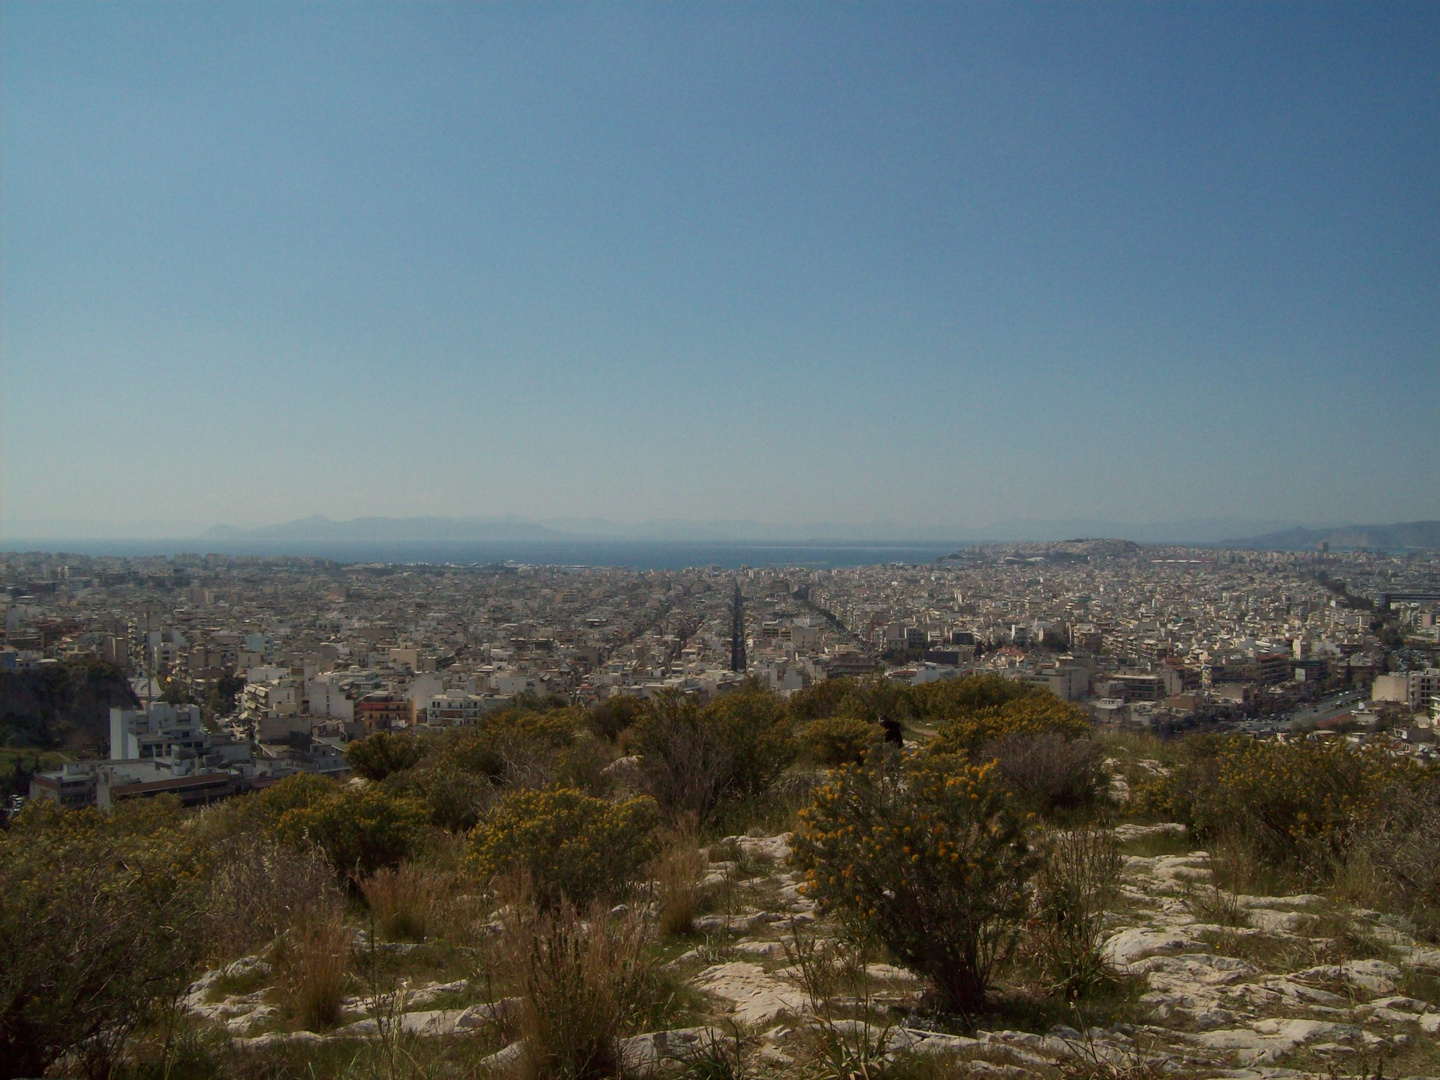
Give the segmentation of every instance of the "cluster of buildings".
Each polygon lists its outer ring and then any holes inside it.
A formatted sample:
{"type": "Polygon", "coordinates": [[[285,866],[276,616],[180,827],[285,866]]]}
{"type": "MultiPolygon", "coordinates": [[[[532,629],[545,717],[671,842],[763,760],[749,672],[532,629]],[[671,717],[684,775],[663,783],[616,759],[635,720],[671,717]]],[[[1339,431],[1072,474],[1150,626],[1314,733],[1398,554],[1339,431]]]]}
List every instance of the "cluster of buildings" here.
{"type": "Polygon", "coordinates": [[[832,677],[875,675],[916,683],[977,671],[998,671],[1086,705],[1100,723],[1164,730],[1202,721],[1292,716],[1358,688],[1374,699],[1349,719],[1399,721],[1422,740],[1436,709],[1440,553],[1287,553],[1139,546],[1119,540],[977,546],[925,565],[661,570],[542,566],[342,565],[315,558],[264,559],[213,554],[131,559],[40,553],[0,555],[4,629],[0,670],[86,659],[103,660],[126,671],[144,708],[112,722],[110,760],[78,764],[52,781],[60,795],[93,783],[93,800],[103,806],[137,784],[171,784],[176,791],[252,785],[293,769],[335,770],[344,742],[377,730],[461,726],[516,703],[593,703],[617,694],[648,695],[664,688],[710,696],[751,678],[783,694],[832,677]]]}

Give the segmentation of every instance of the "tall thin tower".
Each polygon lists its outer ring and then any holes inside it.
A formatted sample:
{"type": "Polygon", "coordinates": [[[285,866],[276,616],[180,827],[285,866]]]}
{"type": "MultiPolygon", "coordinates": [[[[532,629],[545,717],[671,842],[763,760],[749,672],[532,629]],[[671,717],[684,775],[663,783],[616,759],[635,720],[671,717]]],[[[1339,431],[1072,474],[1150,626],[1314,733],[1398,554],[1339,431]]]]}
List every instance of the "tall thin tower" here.
{"type": "Polygon", "coordinates": [[[738,578],[735,582],[733,601],[732,628],[732,648],[731,665],[732,671],[742,673],[747,670],[747,662],[745,644],[745,632],[743,608],[743,597],[738,578]]]}

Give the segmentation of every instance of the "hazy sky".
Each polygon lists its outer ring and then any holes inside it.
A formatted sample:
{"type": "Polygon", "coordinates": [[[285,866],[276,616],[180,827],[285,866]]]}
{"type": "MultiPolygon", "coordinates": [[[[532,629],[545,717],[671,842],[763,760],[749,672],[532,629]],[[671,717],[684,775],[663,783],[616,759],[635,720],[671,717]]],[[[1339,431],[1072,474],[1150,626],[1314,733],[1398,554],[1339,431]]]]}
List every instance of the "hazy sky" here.
{"type": "Polygon", "coordinates": [[[1436,4],[626,4],[65,4],[3,4],[3,414],[0,521],[9,535],[263,524],[305,515],[436,514],[889,522],[975,527],[1012,517],[1147,521],[1208,516],[1380,522],[1440,516],[1440,15],[1436,4]]]}

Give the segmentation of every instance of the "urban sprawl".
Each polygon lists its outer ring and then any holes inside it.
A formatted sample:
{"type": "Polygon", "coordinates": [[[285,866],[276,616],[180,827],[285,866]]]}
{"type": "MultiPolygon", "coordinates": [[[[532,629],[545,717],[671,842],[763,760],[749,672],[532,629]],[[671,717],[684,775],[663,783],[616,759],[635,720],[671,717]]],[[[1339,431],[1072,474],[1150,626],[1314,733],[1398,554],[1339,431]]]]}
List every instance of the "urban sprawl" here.
{"type": "Polygon", "coordinates": [[[1436,610],[1440,608],[1440,552],[1277,552],[1141,546],[1117,539],[970,547],[930,564],[821,569],[791,567],[667,570],[511,565],[343,565],[320,559],[191,555],[132,559],[37,553],[0,555],[5,630],[0,669],[23,672],[92,661],[118,669],[127,703],[110,708],[109,748],[33,775],[29,796],[109,809],[118,800],[169,792],[194,805],[262,786],[297,771],[344,775],[344,744],[379,730],[451,728],[515,705],[594,704],[615,695],[650,696],[667,689],[708,699],[751,680],[784,696],[827,678],[881,678],[915,684],[988,671],[1035,683],[1088,708],[1096,724],[1164,733],[1210,724],[1267,738],[1321,737],[1383,743],[1397,753],[1430,756],[1440,705],[1436,610]]]}

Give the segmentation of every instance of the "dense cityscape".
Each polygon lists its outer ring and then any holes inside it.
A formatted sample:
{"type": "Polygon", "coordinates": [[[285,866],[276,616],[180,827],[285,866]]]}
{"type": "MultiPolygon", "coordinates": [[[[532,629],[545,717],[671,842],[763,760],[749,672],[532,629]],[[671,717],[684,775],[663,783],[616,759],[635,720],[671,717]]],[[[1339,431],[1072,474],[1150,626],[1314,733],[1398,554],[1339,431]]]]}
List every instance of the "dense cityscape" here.
{"type": "Polygon", "coordinates": [[[443,730],[514,705],[592,705],[619,694],[647,698],[667,688],[705,701],[752,680],[784,696],[836,677],[874,677],[912,686],[987,670],[1036,684],[1085,707],[1097,725],[1167,734],[1206,724],[1270,735],[1315,726],[1359,740],[1378,735],[1408,753],[1430,754],[1437,699],[1436,611],[1440,604],[1440,556],[1433,552],[1282,552],[1139,546],[1125,540],[969,547],[931,564],[817,569],[778,567],[668,571],[546,566],[343,565],[321,559],[194,555],[129,559],[15,552],[3,556],[5,635],[0,670],[35,671],[90,660],[115,666],[133,696],[122,723],[139,732],[127,745],[113,722],[107,745],[49,742],[71,760],[32,777],[28,792],[79,805],[167,790],[203,802],[297,771],[345,774],[344,744],[379,730],[443,730]]]}

